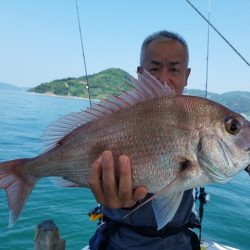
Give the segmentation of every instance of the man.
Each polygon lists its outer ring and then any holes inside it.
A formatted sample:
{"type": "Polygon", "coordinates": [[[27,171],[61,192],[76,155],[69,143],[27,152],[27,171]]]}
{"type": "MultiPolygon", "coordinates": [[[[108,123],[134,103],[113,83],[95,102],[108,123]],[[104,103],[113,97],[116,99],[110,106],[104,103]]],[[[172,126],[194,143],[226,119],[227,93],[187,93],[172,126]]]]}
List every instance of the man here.
{"type": "MultiPolygon", "coordinates": [[[[90,242],[90,249],[140,249],[147,250],[152,249],[183,250],[200,249],[197,245],[197,236],[189,228],[191,223],[195,221],[195,214],[193,189],[185,192],[181,203],[172,221],[168,223],[162,231],[158,232],[156,223],[151,203],[148,203],[121,221],[120,219],[138,204],[151,195],[147,193],[146,187],[138,187],[133,191],[132,182],[131,167],[128,156],[124,155],[120,156],[118,165],[119,173],[119,183],[116,182],[114,171],[115,166],[111,152],[105,151],[96,161],[92,166],[89,181],[89,185],[97,201],[103,205],[103,212],[107,223],[99,228],[90,242]]],[[[160,31],[150,36],[144,40],[141,48],[140,65],[137,70],[141,72],[145,69],[163,83],[167,83],[178,94],[182,94],[183,90],[186,85],[191,70],[188,67],[189,56],[188,47],[184,39],[177,34],[165,31],[160,31]]]]}

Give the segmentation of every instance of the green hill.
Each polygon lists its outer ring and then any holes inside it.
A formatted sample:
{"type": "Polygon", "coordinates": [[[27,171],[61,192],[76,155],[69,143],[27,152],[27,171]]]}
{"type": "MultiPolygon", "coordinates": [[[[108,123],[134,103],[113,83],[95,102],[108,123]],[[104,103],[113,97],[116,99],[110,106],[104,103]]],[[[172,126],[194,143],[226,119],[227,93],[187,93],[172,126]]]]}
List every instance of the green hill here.
{"type": "MultiPolygon", "coordinates": [[[[241,113],[248,115],[250,115],[250,92],[236,91],[232,91],[234,92],[229,92],[221,94],[219,94],[208,92],[207,98],[219,103],[231,109],[236,112],[241,113]]],[[[184,94],[204,97],[205,95],[205,91],[192,89],[186,89],[184,94]]]]}
{"type": "MultiPolygon", "coordinates": [[[[124,71],[120,69],[111,68],[100,72],[96,74],[90,75],[88,76],[88,80],[90,88],[90,94],[93,99],[100,99],[106,96],[111,93],[117,95],[123,90],[129,90],[129,84],[125,84],[131,82],[131,75],[124,71]]],[[[29,92],[33,92],[40,93],[60,95],[65,96],[84,97],[88,98],[88,91],[86,87],[87,85],[86,77],[80,77],[78,78],[67,78],[58,80],[50,81],[52,82],[43,83],[34,88],[30,89],[29,92]]]]}
{"type": "MultiPolygon", "coordinates": [[[[122,91],[130,89],[129,83],[131,82],[131,75],[124,71],[120,69],[116,68],[111,68],[89,76],[88,78],[90,89],[91,98],[95,99],[99,99],[103,98],[109,94],[119,95],[122,91]]],[[[88,92],[86,86],[87,82],[85,77],[80,77],[78,78],[68,78],[62,79],[40,84],[36,87],[29,90],[31,92],[60,95],[64,96],[83,97],[88,98],[88,92]]],[[[220,94],[208,92],[208,98],[222,104],[231,109],[237,112],[246,114],[250,116],[250,92],[246,92],[234,91],[236,92],[231,92],[220,94]]],[[[196,89],[186,89],[185,94],[189,95],[200,96],[204,97],[205,95],[204,91],[196,89]]]]}

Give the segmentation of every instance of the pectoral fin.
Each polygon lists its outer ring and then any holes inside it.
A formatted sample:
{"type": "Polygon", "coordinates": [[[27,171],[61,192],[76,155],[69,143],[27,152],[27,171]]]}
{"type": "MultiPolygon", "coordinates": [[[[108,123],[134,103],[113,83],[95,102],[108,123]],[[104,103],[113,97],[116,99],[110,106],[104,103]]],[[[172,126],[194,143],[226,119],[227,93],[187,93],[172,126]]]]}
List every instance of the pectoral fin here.
{"type": "Polygon", "coordinates": [[[152,204],[156,220],[158,228],[158,230],[162,228],[169,222],[172,220],[181,202],[183,195],[183,191],[179,191],[179,192],[166,193],[164,194],[166,195],[155,198],[152,202],[152,204]]]}
{"type": "Polygon", "coordinates": [[[154,212],[158,227],[158,231],[160,229],[168,223],[174,216],[178,208],[182,198],[183,194],[183,192],[180,187],[181,187],[180,183],[182,179],[182,177],[178,177],[175,179],[168,185],[163,189],[152,196],[123,217],[123,219],[127,217],[132,213],[152,200],[152,204],[154,212]]]}
{"type": "Polygon", "coordinates": [[[153,209],[155,214],[156,221],[158,226],[158,230],[165,226],[169,222],[172,220],[181,202],[183,195],[184,191],[188,189],[193,188],[199,183],[200,173],[200,167],[197,161],[186,160],[182,162],[181,170],[179,174],[173,181],[160,191],[156,193],[151,197],[153,209]]]}

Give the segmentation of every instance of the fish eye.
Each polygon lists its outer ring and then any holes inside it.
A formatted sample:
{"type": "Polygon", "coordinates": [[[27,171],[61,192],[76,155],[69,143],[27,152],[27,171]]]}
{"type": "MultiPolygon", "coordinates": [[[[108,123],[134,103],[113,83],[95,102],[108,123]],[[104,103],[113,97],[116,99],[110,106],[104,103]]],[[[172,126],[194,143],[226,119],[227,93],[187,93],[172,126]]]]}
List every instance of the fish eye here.
{"type": "Polygon", "coordinates": [[[239,122],[235,119],[231,119],[233,118],[226,120],[225,121],[225,127],[227,132],[233,135],[234,135],[238,133],[240,129],[239,122]]]}

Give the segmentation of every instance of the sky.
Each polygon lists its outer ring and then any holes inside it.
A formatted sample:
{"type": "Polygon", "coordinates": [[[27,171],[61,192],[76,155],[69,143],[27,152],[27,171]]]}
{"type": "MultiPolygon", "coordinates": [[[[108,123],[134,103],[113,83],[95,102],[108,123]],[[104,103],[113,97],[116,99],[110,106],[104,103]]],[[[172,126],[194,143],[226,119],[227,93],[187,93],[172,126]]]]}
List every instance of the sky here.
{"type": "MultiPolygon", "coordinates": [[[[188,88],[204,89],[206,80],[207,44],[208,25],[190,6],[186,0],[108,0],[104,1],[98,0],[78,0],[78,5],[82,31],[84,48],[88,74],[97,73],[111,67],[120,68],[135,76],[139,60],[140,46],[145,37],[159,30],[167,30],[176,32],[183,36],[189,45],[190,61],[189,65],[192,70],[188,83],[188,88]]],[[[86,74],[83,63],[75,0],[0,0],[0,82],[9,83],[19,86],[32,87],[44,82],[70,77],[78,77],[86,74]]],[[[189,0],[207,17],[210,3],[210,21],[237,50],[250,62],[250,0],[189,0]]],[[[250,91],[250,68],[223,40],[211,27],[209,34],[208,92],[222,93],[232,91],[250,91]]]]}

